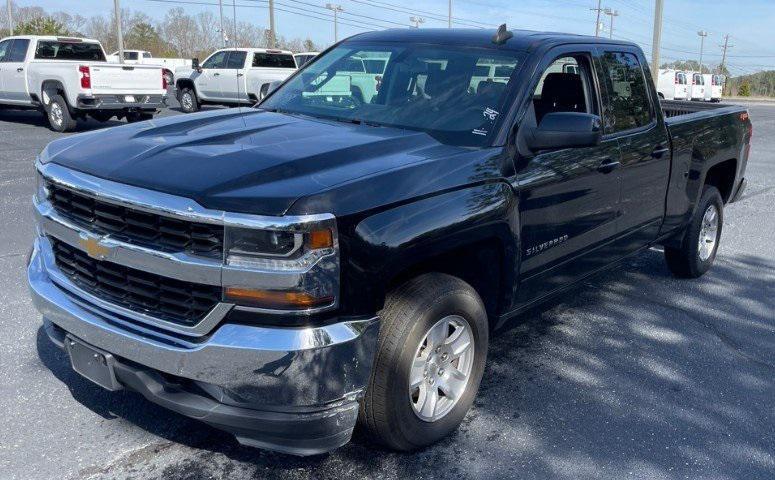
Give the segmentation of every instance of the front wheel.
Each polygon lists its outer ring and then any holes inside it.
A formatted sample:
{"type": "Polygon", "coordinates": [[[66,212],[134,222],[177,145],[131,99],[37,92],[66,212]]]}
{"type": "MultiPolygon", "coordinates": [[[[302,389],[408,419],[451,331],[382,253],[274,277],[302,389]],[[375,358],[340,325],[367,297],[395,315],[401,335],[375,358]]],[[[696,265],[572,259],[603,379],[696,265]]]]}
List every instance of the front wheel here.
{"type": "Polygon", "coordinates": [[[179,102],[180,100],[181,109],[186,113],[193,113],[199,110],[199,102],[196,93],[190,88],[186,87],[181,90],[180,97],[179,102]]]}
{"type": "Polygon", "coordinates": [[[410,451],[427,446],[445,437],[458,427],[474,400],[482,377],[487,353],[489,324],[484,306],[479,296],[471,286],[456,277],[433,273],[416,277],[390,293],[380,314],[381,324],[377,351],[369,384],[359,412],[359,423],[368,438],[395,450],[410,451]]]}
{"type": "Polygon", "coordinates": [[[712,186],[706,186],[696,210],[687,228],[680,246],[676,247],[665,247],[664,251],[667,264],[672,273],[676,276],[682,278],[697,278],[707,272],[715,260],[721,236],[723,221],[723,201],[718,189],[712,186]]]}

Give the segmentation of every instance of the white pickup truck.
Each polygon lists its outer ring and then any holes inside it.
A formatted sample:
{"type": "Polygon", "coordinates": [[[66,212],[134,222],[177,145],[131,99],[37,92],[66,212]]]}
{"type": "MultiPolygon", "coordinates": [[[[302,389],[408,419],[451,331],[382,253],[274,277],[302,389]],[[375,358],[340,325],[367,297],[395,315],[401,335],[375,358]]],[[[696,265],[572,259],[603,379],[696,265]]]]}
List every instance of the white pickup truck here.
{"type": "Polygon", "coordinates": [[[47,36],[14,36],[0,40],[0,107],[41,109],[47,116],[52,129],[59,132],[72,131],[77,127],[77,120],[88,116],[103,122],[113,117],[125,118],[130,122],[150,119],[165,102],[167,85],[161,67],[146,65],[125,65],[106,62],[105,52],[98,41],[89,39],[47,36]]]}
{"type": "Polygon", "coordinates": [[[296,64],[292,52],[280,50],[253,48],[230,48],[215,51],[200,66],[198,61],[194,59],[192,68],[178,68],[175,72],[176,95],[183,111],[189,113],[198,111],[202,104],[219,104],[226,105],[253,104],[261,100],[269,91],[272,83],[284,80],[296,71],[296,64]]]}

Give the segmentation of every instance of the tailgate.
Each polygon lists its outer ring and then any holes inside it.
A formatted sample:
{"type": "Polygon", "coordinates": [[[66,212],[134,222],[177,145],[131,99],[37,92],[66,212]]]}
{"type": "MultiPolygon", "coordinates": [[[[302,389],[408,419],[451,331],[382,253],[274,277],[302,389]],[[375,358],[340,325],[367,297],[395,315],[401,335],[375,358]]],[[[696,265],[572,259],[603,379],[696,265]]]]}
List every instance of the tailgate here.
{"type": "Polygon", "coordinates": [[[101,63],[99,64],[90,64],[92,88],[93,94],[110,93],[135,93],[162,94],[162,71],[160,67],[148,65],[128,65],[101,63]]]}

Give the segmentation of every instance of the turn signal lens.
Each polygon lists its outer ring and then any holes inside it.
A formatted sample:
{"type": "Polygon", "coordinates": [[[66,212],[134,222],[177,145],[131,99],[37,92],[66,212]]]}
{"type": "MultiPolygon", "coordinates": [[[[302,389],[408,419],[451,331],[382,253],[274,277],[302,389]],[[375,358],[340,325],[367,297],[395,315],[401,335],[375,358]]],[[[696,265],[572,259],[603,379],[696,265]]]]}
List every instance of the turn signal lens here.
{"type": "Polygon", "coordinates": [[[326,229],[312,231],[308,235],[308,247],[313,250],[324,249],[333,247],[333,236],[331,230],[326,229]]]}
{"type": "Polygon", "coordinates": [[[224,296],[226,300],[230,300],[241,305],[258,307],[262,308],[284,310],[300,310],[329,305],[334,301],[333,297],[316,297],[308,293],[301,292],[285,291],[261,290],[236,287],[226,287],[224,290],[224,296]]]}

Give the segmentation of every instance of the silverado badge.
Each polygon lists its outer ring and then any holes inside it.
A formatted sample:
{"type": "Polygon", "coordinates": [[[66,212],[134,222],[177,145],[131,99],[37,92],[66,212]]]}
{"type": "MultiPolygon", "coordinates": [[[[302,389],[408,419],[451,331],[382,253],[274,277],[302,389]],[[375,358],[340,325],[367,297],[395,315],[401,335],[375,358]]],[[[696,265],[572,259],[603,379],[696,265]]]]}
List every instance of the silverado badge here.
{"type": "Polygon", "coordinates": [[[95,259],[102,260],[106,259],[110,255],[112,248],[101,243],[101,238],[82,233],[81,232],[79,240],[80,245],[89,256],[95,259]]]}

